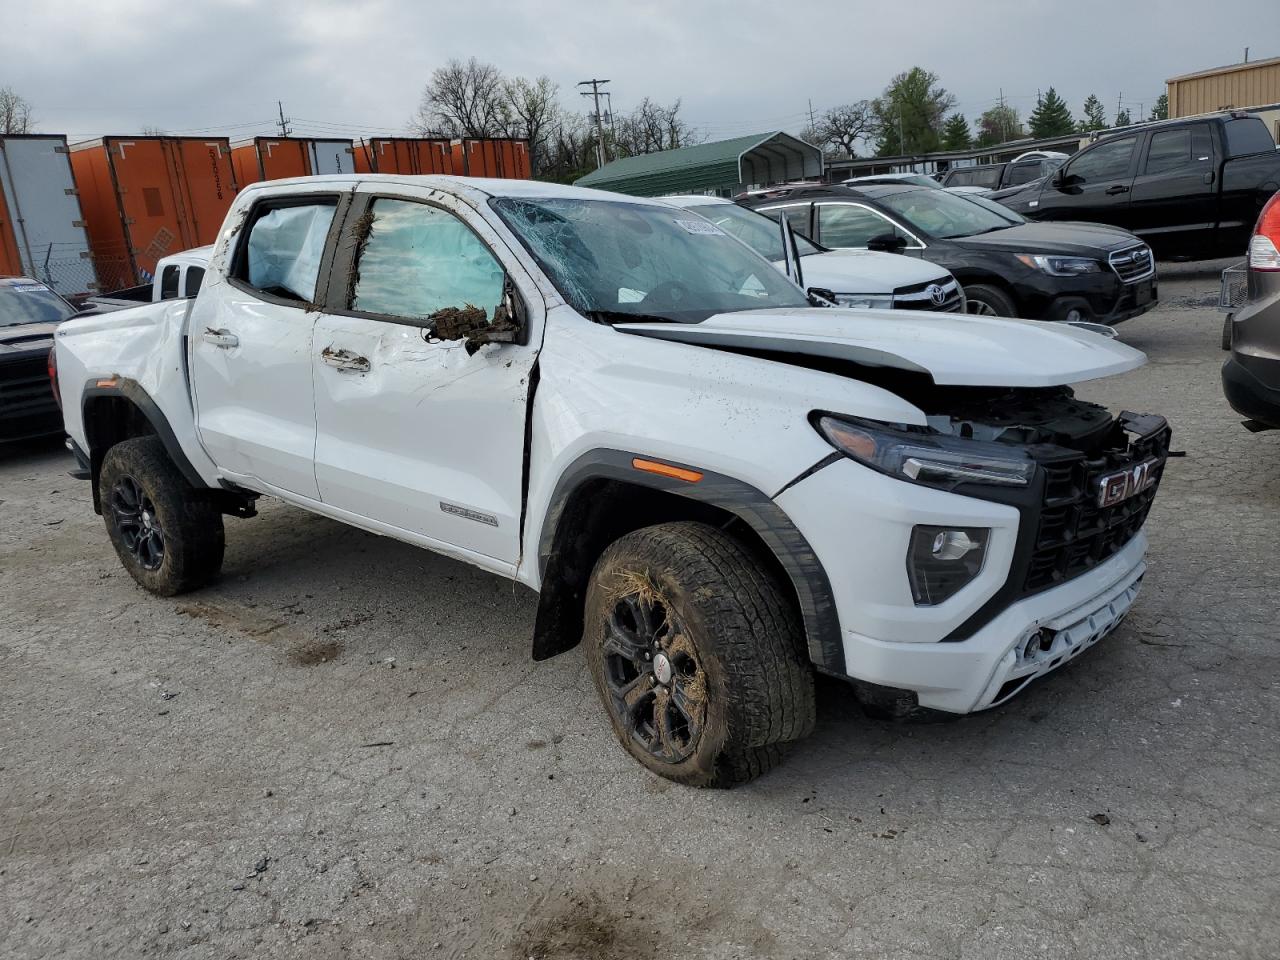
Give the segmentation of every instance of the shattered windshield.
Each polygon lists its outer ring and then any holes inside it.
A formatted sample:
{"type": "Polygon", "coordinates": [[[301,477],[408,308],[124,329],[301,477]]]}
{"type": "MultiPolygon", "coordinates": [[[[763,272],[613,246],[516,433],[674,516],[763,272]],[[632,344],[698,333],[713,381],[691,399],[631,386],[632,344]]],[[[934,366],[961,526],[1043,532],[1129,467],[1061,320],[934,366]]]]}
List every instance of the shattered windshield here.
{"type": "Polygon", "coordinates": [[[568,198],[523,199],[499,198],[491,201],[494,208],[529,250],[562,295],[581,314],[603,322],[625,322],[630,319],[698,322],[718,313],[759,309],[809,306],[805,294],[765,260],[712,223],[686,210],[620,201],[568,198]]]}

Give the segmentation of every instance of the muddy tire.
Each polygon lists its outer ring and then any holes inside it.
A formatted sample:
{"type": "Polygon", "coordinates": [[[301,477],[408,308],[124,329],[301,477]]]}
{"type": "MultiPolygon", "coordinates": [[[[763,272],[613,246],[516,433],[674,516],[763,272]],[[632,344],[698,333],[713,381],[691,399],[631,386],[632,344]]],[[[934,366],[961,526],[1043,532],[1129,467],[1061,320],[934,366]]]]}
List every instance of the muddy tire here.
{"type": "Polygon", "coordinates": [[[221,567],[224,551],[224,532],[221,513],[207,496],[192,486],[175,466],[158,437],[148,436],[123,441],[110,448],[103,459],[99,480],[101,504],[108,535],[124,567],[143,588],[158,595],[171,596],[195,589],[214,577],[221,567]]]}
{"type": "Polygon", "coordinates": [[[712,527],[681,521],[645,528],[622,537],[607,549],[596,564],[586,597],[584,639],[589,666],[618,740],[633,757],[658,775],[682,784],[706,787],[729,787],[759,777],[781,761],[784,744],[808,735],[814,726],[814,680],[797,611],[771,573],[737,541],[712,527]]]}
{"type": "Polygon", "coordinates": [[[964,291],[967,303],[967,312],[971,314],[1006,317],[1018,317],[1017,309],[1013,300],[1003,291],[997,287],[985,284],[975,284],[964,287],[964,291]]]}
{"type": "Polygon", "coordinates": [[[1232,334],[1233,314],[1227,314],[1224,319],[1221,337],[1221,348],[1225,351],[1230,351],[1232,344],[1232,334]]]}

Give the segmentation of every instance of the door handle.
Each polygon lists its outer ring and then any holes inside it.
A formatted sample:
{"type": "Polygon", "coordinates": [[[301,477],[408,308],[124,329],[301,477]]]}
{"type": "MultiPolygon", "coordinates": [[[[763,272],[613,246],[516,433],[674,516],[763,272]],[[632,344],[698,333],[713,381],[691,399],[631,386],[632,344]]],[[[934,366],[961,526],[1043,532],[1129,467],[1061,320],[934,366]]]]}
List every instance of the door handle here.
{"type": "Polygon", "coordinates": [[[339,370],[353,372],[368,372],[371,368],[370,362],[367,358],[356,355],[346,350],[335,350],[331,347],[326,347],[320,355],[323,362],[339,370]]]}
{"type": "Polygon", "coordinates": [[[1129,186],[1125,185],[1114,185],[1106,189],[1105,194],[1114,196],[1130,192],[1129,186]]]}
{"type": "Polygon", "coordinates": [[[224,329],[206,328],[202,335],[202,339],[206,342],[214,346],[225,349],[233,348],[239,345],[239,341],[237,336],[224,329]]]}

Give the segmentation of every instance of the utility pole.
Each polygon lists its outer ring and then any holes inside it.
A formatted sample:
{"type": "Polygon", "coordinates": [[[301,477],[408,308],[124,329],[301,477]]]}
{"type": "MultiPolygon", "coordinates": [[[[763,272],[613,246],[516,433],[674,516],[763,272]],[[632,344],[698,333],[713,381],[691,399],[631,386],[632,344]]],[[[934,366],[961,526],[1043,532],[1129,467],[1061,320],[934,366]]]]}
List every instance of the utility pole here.
{"type": "Polygon", "coordinates": [[[815,118],[811,98],[809,98],[808,101],[809,128],[812,132],[816,127],[815,118]]]}
{"type": "Polygon", "coordinates": [[[1000,119],[1000,138],[1002,143],[1007,142],[1008,137],[1007,132],[1006,115],[1005,100],[1002,87],[999,90],[999,101],[1000,109],[999,113],[1000,119]]]}
{"type": "Polygon", "coordinates": [[[1117,102],[1117,106],[1116,115],[1118,119],[1122,105],[1123,99],[1123,93],[1121,92],[1118,96],[1117,102]]]}
{"type": "MultiPolygon", "coordinates": [[[[598,167],[603,167],[606,162],[606,153],[604,145],[604,133],[602,117],[600,107],[601,85],[609,83],[607,79],[594,79],[578,82],[578,86],[591,86],[591,92],[580,91],[580,95],[592,97],[594,105],[594,112],[593,116],[597,133],[597,141],[596,150],[598,167]]],[[[604,96],[608,97],[607,91],[604,96]]]]}
{"type": "Polygon", "coordinates": [[[291,132],[290,124],[291,119],[285,117],[283,112],[282,101],[278,101],[279,118],[278,125],[281,137],[285,137],[289,136],[291,132]]]}

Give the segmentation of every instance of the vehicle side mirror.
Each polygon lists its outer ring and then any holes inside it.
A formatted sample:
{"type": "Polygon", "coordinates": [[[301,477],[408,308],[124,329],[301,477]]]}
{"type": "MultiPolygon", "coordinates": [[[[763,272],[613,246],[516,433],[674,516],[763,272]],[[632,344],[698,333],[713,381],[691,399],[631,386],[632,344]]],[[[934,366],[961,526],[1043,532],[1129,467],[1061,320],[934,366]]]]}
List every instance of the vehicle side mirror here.
{"type": "Polygon", "coordinates": [[[888,232],[871,237],[867,243],[867,249],[872,251],[881,252],[896,253],[906,248],[907,242],[903,237],[893,232],[888,232]]]}
{"type": "Polygon", "coordinates": [[[527,344],[528,340],[525,304],[508,275],[504,280],[502,296],[490,322],[487,317],[486,311],[469,303],[462,307],[446,307],[432,315],[429,329],[433,337],[443,340],[465,340],[467,353],[473,355],[482,346],[489,344],[510,343],[527,344]]]}
{"type": "Polygon", "coordinates": [[[827,288],[811,287],[806,291],[808,300],[813,306],[820,307],[833,307],[837,305],[835,292],[827,288]]]}
{"type": "Polygon", "coordinates": [[[1050,184],[1056,188],[1060,188],[1066,185],[1067,181],[1067,175],[1062,167],[1058,167],[1052,174],[1050,178],[1050,184]]]}

